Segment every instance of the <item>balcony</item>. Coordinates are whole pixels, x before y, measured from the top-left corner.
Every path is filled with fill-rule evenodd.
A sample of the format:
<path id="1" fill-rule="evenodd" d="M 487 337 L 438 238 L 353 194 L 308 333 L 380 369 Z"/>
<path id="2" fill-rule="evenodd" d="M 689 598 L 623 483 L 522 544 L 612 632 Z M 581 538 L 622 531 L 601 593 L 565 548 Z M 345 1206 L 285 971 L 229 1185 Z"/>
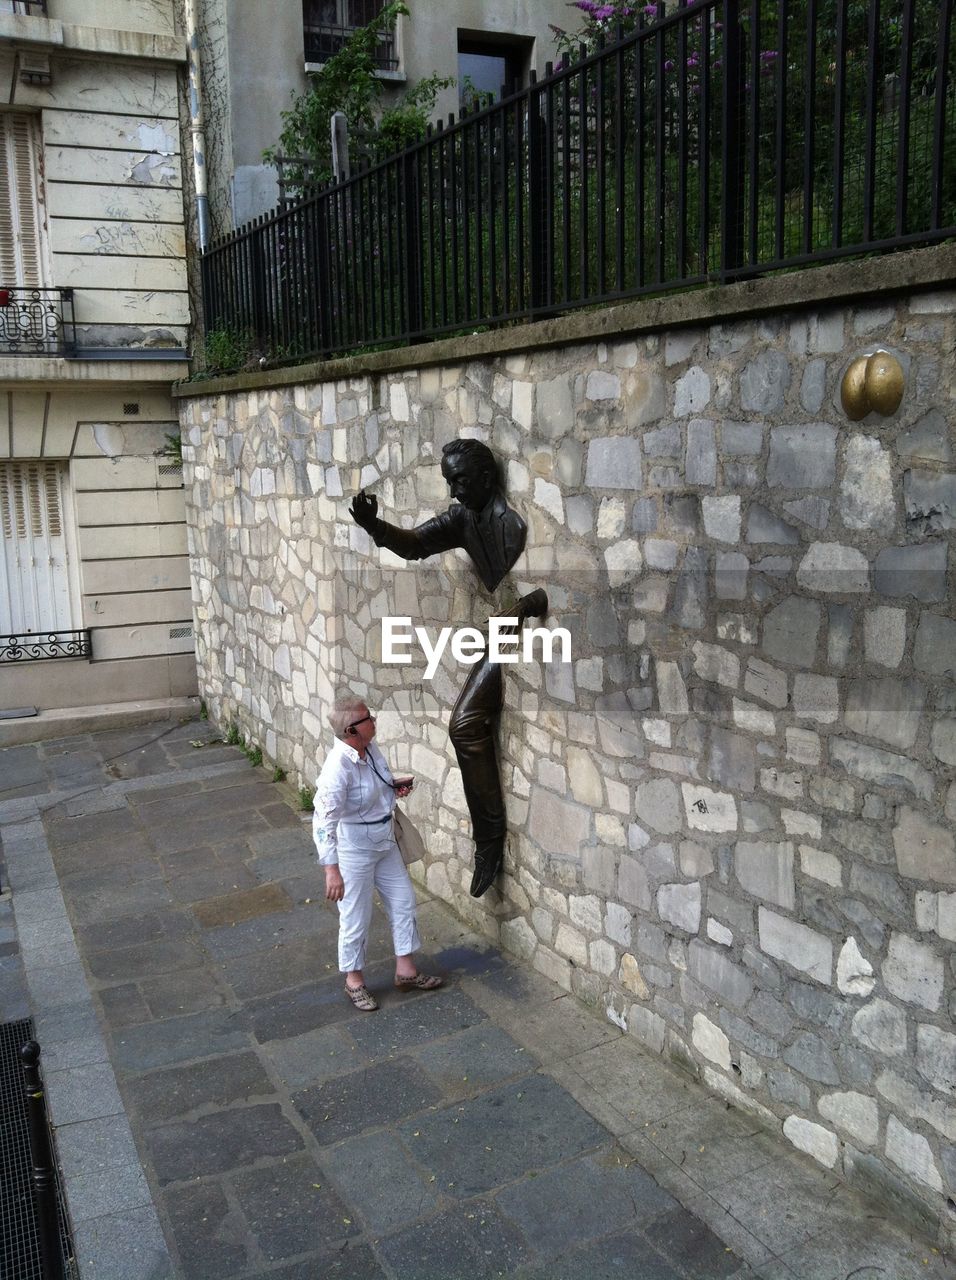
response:
<path id="1" fill-rule="evenodd" d="M 0 0 L 0 14 L 8 13 L 33 15 L 34 16 L 47 16 L 47 0 Z"/>
<path id="2" fill-rule="evenodd" d="M 28 287 L 0 287 L 0 355 L 35 356 L 73 356 L 76 351 L 76 333 L 72 289 L 44 289 Z"/>
<path id="3" fill-rule="evenodd" d="M 383 6 L 381 0 L 303 0 L 304 47 L 306 63 L 322 64 L 339 51 L 356 29 L 366 26 L 378 16 Z M 399 67 L 394 31 L 382 33 L 373 57 L 377 71 L 396 72 Z"/>
<path id="4" fill-rule="evenodd" d="M 0 635 L 0 663 L 6 663 L 64 658 L 92 658 L 91 629 L 62 631 Z"/>

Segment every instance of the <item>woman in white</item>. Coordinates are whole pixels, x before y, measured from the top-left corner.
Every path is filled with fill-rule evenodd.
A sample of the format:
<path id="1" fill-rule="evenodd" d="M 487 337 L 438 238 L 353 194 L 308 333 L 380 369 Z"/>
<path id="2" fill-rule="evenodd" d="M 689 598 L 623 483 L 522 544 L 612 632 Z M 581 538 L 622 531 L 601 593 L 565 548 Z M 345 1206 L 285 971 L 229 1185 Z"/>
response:
<path id="1" fill-rule="evenodd" d="M 364 701 L 352 694 L 337 699 L 328 716 L 336 739 L 317 779 L 314 807 L 313 834 L 320 864 L 325 868 L 326 898 L 337 903 L 340 919 L 338 948 L 339 968 L 345 975 L 345 993 L 359 1011 L 375 1011 L 379 1006 L 365 984 L 366 945 L 373 907 L 373 890 L 377 888 L 392 926 L 395 953 L 395 986 L 401 990 L 435 990 L 443 984 L 440 977 L 419 973 L 413 955 L 420 946 L 414 889 L 394 837 L 392 815 L 397 797 L 410 793 L 413 779 L 394 780 L 383 755 L 372 742 L 376 732 L 375 719 Z"/>

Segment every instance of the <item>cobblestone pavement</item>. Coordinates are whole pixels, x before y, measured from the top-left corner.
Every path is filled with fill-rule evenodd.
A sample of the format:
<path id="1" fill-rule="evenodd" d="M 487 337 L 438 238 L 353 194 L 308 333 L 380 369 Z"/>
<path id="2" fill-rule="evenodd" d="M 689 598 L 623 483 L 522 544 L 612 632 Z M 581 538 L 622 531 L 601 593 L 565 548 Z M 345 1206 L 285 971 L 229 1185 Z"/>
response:
<path id="1" fill-rule="evenodd" d="M 938 1280 L 955 1272 L 922 1241 L 884 1223 L 879 1211 L 554 987 L 470 934 L 439 902 L 424 900 L 419 914 L 428 966 L 449 978 L 439 994 L 401 994 L 391 989 L 388 937 L 378 920 L 368 976 L 383 1005 L 375 1016 L 353 1012 L 334 967 L 336 914 L 324 901 L 307 825 L 238 749 L 216 744 L 205 722 L 90 735 L 0 751 L 0 882 L 13 890 L 0 898 L 0 1020 L 35 1016 L 82 1280 L 241 1280 L 459 1280 L 505 1276 L 533 1280 L 717 1280 L 757 1276 L 770 1280 Z"/>

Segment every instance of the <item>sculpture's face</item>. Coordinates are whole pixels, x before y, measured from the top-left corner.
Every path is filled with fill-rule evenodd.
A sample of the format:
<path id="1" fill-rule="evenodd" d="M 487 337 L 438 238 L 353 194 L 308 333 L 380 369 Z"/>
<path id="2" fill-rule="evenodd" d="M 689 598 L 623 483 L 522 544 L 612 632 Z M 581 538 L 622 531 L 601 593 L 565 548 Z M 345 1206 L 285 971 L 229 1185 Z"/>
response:
<path id="1" fill-rule="evenodd" d="M 493 477 L 479 459 L 453 455 L 442 459 L 441 471 L 449 487 L 451 496 L 464 506 L 474 511 L 479 511 L 484 508 L 494 493 L 495 486 Z"/>

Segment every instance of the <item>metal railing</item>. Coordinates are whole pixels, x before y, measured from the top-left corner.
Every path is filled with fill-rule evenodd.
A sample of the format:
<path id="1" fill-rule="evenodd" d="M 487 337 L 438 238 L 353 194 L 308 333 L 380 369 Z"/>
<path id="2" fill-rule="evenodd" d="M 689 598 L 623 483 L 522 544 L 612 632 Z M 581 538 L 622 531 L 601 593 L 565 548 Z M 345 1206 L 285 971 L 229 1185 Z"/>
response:
<path id="1" fill-rule="evenodd" d="M 76 350 L 76 331 L 73 304 L 73 288 L 45 289 L 26 287 L 8 287 L 0 285 L 0 356 L 5 354 L 46 356 L 55 355 L 72 356 Z"/>
<path id="2" fill-rule="evenodd" d="M 65 658 L 92 658 L 91 628 L 82 630 L 0 635 L 0 663 Z"/>
<path id="3" fill-rule="evenodd" d="M 205 330 L 228 330 L 269 360 L 293 360 L 416 340 L 557 314 L 575 308 L 794 268 L 847 256 L 931 243 L 956 235 L 956 53 L 953 0 L 885 0 L 862 6 L 849 0 L 670 0 L 640 9 L 637 28 L 614 43 L 548 69 L 544 79 L 429 134 L 417 144 L 299 202 L 257 220 L 215 244 L 202 261 Z"/>

